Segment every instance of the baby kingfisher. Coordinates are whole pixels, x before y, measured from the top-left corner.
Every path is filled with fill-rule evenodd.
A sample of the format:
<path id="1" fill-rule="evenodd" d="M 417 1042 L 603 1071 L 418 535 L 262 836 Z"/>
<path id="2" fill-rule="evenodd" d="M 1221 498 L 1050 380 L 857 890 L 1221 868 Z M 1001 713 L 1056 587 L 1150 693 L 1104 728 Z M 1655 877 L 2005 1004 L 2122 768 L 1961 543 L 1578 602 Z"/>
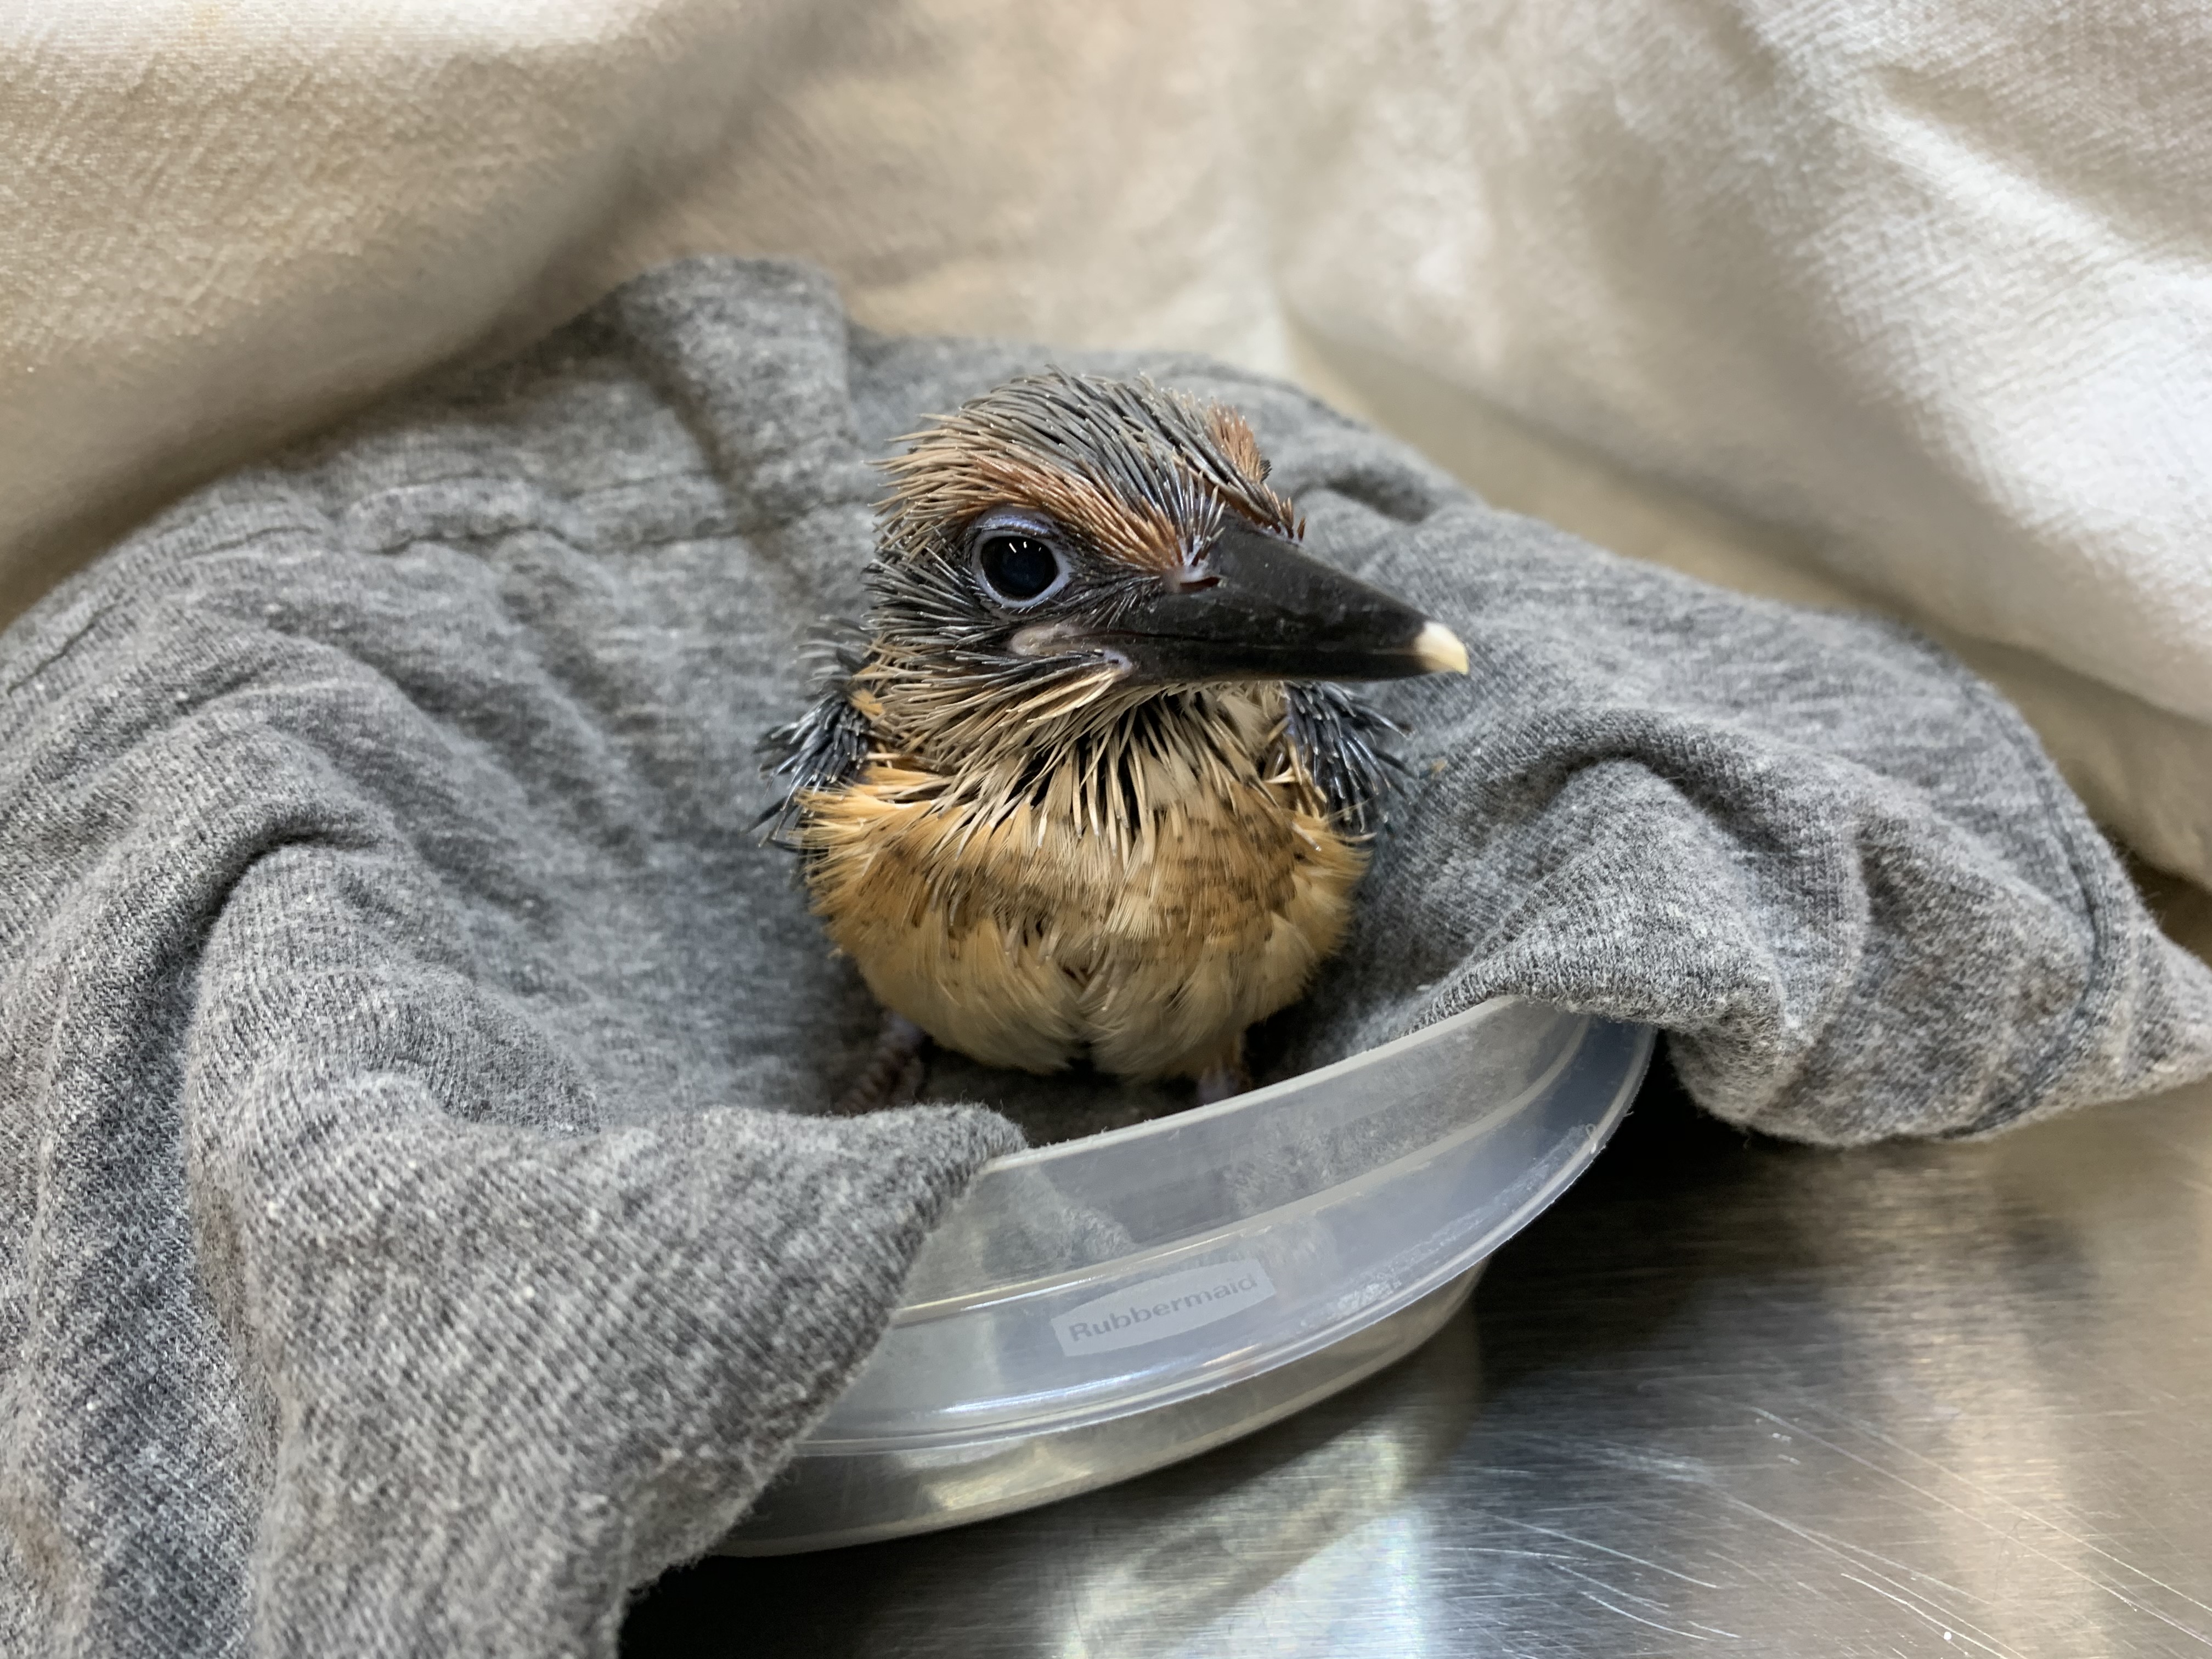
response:
<path id="1" fill-rule="evenodd" d="M 1343 936 L 1387 786 L 1386 722 L 1334 683 L 1468 671 L 1466 650 L 1449 628 L 1301 552 L 1303 521 L 1266 483 L 1269 465 L 1242 416 L 1153 386 L 1055 374 L 1011 381 L 933 422 L 888 468 L 894 484 L 881 515 L 864 638 L 840 649 L 817 704 L 766 739 L 769 770 L 788 784 L 775 817 L 778 839 L 800 851 L 813 908 L 888 1012 L 878 1054 L 840 1109 L 858 1110 L 913 1097 L 926 1036 L 988 1064 L 1046 1073 L 1085 1058 L 1128 1079 L 1197 1078 L 1202 1100 L 1241 1091 L 1246 1028 L 1296 999 Z"/>

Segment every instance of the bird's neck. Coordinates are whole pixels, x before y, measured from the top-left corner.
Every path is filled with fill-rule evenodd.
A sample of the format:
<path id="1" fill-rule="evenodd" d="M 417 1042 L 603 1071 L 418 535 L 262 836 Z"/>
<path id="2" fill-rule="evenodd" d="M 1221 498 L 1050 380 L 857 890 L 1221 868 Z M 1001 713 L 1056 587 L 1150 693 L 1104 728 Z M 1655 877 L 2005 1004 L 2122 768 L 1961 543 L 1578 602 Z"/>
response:
<path id="1" fill-rule="evenodd" d="M 1108 668 L 1084 668 L 1018 681 L 966 680 L 879 658 L 855 678 L 854 690 L 867 701 L 871 725 L 889 747 L 928 773 L 986 793 L 1030 789 L 1042 778 L 1063 769 L 1118 770 L 1134 763 L 1188 774 L 1202 787 L 1210 781 L 1224 788 L 1262 776 L 1281 738 L 1283 714 L 1282 687 L 1273 683 L 1131 689 Z"/>

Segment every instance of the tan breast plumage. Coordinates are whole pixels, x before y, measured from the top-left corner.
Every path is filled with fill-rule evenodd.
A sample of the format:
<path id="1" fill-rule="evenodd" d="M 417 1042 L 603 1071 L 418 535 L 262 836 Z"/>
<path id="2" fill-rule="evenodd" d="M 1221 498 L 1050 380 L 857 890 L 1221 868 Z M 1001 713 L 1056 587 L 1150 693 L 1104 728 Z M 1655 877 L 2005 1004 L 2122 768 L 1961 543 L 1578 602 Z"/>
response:
<path id="1" fill-rule="evenodd" d="M 1064 763 L 1039 773 L 956 777 L 904 755 L 877 755 L 848 788 L 807 796 L 803 837 L 813 905 L 880 1001 L 954 1048 L 991 1064 L 1050 1072 L 1086 1054 L 1103 1070 L 1129 1077 L 1193 1076 L 1237 1060 L 1244 1028 L 1294 1000 L 1341 938 L 1367 854 L 1333 829 L 1311 784 L 1281 756 L 1279 691 L 1255 687 L 1216 701 L 1216 739 L 1200 755 L 1153 736 L 1109 765 Z"/>

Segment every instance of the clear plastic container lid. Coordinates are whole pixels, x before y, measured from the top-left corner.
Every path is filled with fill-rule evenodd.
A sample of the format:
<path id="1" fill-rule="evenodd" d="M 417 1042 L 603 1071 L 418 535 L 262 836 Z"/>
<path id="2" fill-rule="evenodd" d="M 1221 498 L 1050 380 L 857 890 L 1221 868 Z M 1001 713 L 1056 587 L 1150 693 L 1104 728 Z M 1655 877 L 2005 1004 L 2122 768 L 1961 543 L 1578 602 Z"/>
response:
<path id="1" fill-rule="evenodd" d="M 994 1160 L 924 1247 L 883 1344 L 801 1449 L 814 1456 L 939 1446 L 1072 1428 L 1182 1401 L 1300 1358 L 1387 1316 L 1465 1273 L 1552 1200 L 1586 1166 L 1624 1114 L 1650 1053 L 1652 1034 L 1521 1000 L 1487 1002 L 1348 1060 L 1216 1104 L 1104 1134 Z"/>

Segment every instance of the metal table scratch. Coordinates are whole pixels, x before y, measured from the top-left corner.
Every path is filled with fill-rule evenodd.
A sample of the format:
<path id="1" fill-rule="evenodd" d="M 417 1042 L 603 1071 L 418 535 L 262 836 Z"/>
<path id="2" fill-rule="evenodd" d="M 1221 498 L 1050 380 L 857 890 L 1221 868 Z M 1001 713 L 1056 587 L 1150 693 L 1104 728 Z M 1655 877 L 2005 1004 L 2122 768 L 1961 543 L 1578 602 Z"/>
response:
<path id="1" fill-rule="evenodd" d="M 813 1557 L 707 1562 L 670 1576 L 632 1610 L 623 1653 L 875 1658 L 1180 1656 L 1211 1659 L 1501 1655 L 2143 1656 L 2212 1654 L 2212 1088 L 2061 1121 L 1990 1142 L 1829 1153 L 1747 1139 L 1693 1112 L 1660 1065 L 1628 1125 L 1582 1183 L 1494 1260 L 1469 1311 L 1408 1361 L 1302 1416 L 1185 1465 L 1073 1501 L 959 1531 Z"/>

